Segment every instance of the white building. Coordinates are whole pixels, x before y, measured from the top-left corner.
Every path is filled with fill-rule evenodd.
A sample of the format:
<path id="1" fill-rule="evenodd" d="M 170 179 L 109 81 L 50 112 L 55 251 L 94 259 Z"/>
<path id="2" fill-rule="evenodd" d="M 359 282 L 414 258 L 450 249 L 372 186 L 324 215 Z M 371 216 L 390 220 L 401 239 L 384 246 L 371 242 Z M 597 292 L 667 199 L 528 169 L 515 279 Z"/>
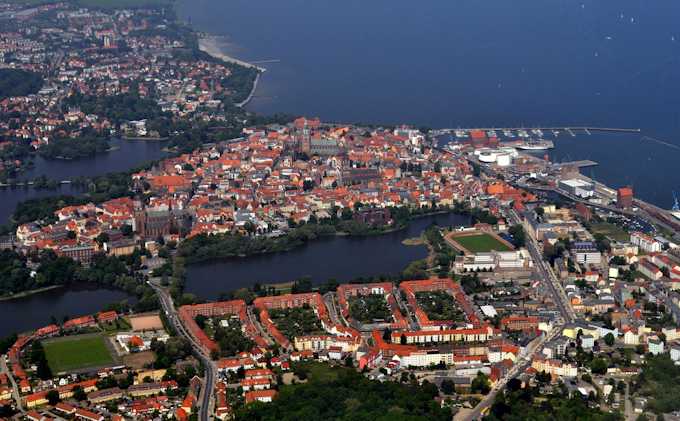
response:
<path id="1" fill-rule="evenodd" d="M 561 180 L 559 183 L 559 187 L 575 196 L 583 198 L 588 198 L 594 196 L 594 188 L 592 184 L 578 179 L 569 179 L 567 180 Z"/>
<path id="2" fill-rule="evenodd" d="M 509 270 L 519 270 L 529 268 L 533 266 L 532 260 L 529 257 L 528 252 L 524 249 L 519 250 L 499 252 L 498 251 L 484 252 L 477 253 L 471 256 L 458 256 L 454 264 L 456 270 L 469 272 L 480 271 Z"/>
<path id="3" fill-rule="evenodd" d="M 680 343 L 674 343 L 670 345 L 670 359 L 677 363 L 680 363 Z"/>
<path id="4" fill-rule="evenodd" d="M 664 352 L 664 344 L 657 336 L 653 336 L 648 338 L 648 350 L 651 354 L 656 355 L 660 354 Z"/>
<path id="5" fill-rule="evenodd" d="M 646 259 L 644 259 L 639 262 L 637 270 L 641 273 L 649 278 L 653 280 L 658 280 L 662 278 L 663 274 L 661 270 L 655 265 Z"/>
<path id="6" fill-rule="evenodd" d="M 602 255 L 598 250 L 593 242 L 587 241 L 580 242 L 575 242 L 571 250 L 573 255 L 576 262 L 583 265 L 600 265 L 601 263 Z"/>
<path id="7" fill-rule="evenodd" d="M 665 337 L 668 342 L 672 342 L 678 339 L 680 339 L 680 328 L 673 327 L 671 328 L 662 328 L 662 332 L 665 336 Z"/>
<path id="8" fill-rule="evenodd" d="M 631 330 L 629 330 L 624 333 L 623 337 L 625 346 L 626 345 L 639 345 L 640 343 L 640 336 L 637 331 Z"/>
<path id="9" fill-rule="evenodd" d="M 632 244 L 638 246 L 640 250 L 649 253 L 660 252 L 662 248 L 662 244 L 658 241 L 651 237 L 641 232 L 633 232 L 630 236 L 630 240 Z"/>
<path id="10" fill-rule="evenodd" d="M 435 353 L 424 351 L 419 351 L 417 352 L 413 352 L 408 355 L 401 357 L 400 361 L 401 367 L 407 367 L 411 366 L 416 367 L 427 367 L 431 365 L 436 365 L 442 363 L 442 362 L 447 365 L 452 365 L 454 362 L 453 353 L 441 353 L 437 352 Z"/>
<path id="11" fill-rule="evenodd" d="M 539 356 L 534 358 L 532 362 L 532 367 L 539 372 L 544 371 L 544 372 L 558 376 L 571 377 L 576 377 L 578 374 L 578 370 L 576 366 L 569 363 L 566 363 L 559 360 L 547 359 Z"/>
<path id="12" fill-rule="evenodd" d="M 595 340 L 594 336 L 590 335 L 582 335 L 581 338 L 581 345 L 583 349 L 588 350 L 592 349 L 594 346 Z"/>

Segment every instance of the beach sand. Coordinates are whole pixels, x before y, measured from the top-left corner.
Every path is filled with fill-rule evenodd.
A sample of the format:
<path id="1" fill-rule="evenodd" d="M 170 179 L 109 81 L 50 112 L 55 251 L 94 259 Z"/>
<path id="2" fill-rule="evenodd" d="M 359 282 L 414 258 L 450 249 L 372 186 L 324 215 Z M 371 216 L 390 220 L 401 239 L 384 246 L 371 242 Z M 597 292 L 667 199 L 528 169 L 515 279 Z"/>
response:
<path id="1" fill-rule="evenodd" d="M 256 91 L 259 81 L 261 73 L 267 70 L 266 69 L 230 56 L 224 53 L 220 46 L 220 37 L 214 36 L 207 36 L 198 38 L 198 46 L 200 50 L 215 58 L 228 62 L 240 65 L 245 67 L 257 69 L 258 73 L 254 81 L 251 91 L 246 99 L 235 105 L 242 107 L 248 104 L 252 99 Z"/>

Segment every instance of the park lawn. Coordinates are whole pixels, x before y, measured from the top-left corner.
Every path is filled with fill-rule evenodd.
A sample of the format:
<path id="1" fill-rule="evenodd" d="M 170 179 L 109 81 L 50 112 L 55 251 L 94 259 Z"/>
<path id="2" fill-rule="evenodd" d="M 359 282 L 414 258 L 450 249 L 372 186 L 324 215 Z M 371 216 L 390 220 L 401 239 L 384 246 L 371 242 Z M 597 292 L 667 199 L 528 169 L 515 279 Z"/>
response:
<path id="1" fill-rule="evenodd" d="M 304 371 L 310 380 L 317 382 L 328 382 L 336 380 L 345 368 L 337 367 L 333 367 L 327 364 L 323 364 L 316 362 L 305 361 L 294 364 L 293 367 L 294 371 Z"/>
<path id="2" fill-rule="evenodd" d="M 54 340 L 44 341 L 43 344 L 49 366 L 53 373 L 68 372 L 80 369 L 108 365 L 114 362 L 113 358 L 104 341 L 107 339 L 100 335 L 88 336 L 79 336 L 67 337 Z"/>
<path id="3" fill-rule="evenodd" d="M 488 252 L 493 250 L 498 251 L 510 251 L 511 249 L 505 244 L 501 242 L 492 236 L 487 234 L 478 234 L 474 235 L 454 237 L 454 240 L 472 253 Z"/>
<path id="4" fill-rule="evenodd" d="M 623 229 L 617 225 L 606 222 L 601 222 L 599 223 L 593 223 L 591 227 L 593 234 L 601 234 L 611 239 L 621 242 L 626 242 L 630 240 L 630 235 Z"/>

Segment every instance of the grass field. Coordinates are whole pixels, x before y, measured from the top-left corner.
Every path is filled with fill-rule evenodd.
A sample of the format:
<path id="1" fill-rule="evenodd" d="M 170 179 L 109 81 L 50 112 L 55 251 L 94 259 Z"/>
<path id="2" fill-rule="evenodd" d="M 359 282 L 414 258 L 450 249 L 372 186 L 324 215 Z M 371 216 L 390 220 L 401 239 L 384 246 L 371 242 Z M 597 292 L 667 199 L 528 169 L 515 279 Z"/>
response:
<path id="1" fill-rule="evenodd" d="M 338 367 L 332 367 L 326 364 L 321 364 L 317 362 L 298 362 L 293 367 L 294 369 L 305 372 L 310 380 L 320 382 L 328 382 L 336 380 L 345 368 Z"/>
<path id="2" fill-rule="evenodd" d="M 630 235 L 622 228 L 617 225 L 611 223 L 605 222 L 598 223 L 592 223 L 591 229 L 593 234 L 602 234 L 611 239 L 622 242 L 626 242 L 630 240 Z"/>
<path id="3" fill-rule="evenodd" d="M 489 234 L 483 233 L 465 236 L 456 236 L 453 240 L 458 243 L 472 253 L 495 251 L 509 251 L 512 249 Z"/>
<path id="4" fill-rule="evenodd" d="M 49 366 L 53 373 L 68 372 L 91 367 L 105 366 L 114 362 L 113 358 L 105 343 L 105 338 L 100 335 L 80 335 L 45 341 L 43 343 Z"/>

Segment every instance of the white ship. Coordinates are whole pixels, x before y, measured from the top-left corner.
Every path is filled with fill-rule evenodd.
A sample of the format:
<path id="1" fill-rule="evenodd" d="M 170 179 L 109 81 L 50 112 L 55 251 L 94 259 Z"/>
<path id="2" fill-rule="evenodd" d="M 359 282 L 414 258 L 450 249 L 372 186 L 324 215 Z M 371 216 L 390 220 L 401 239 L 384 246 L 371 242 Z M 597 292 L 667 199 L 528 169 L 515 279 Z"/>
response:
<path id="1" fill-rule="evenodd" d="M 554 147 L 553 141 L 549 141 L 541 139 L 539 140 L 531 140 L 521 144 L 514 147 L 521 150 L 533 151 L 537 151 L 550 149 Z"/>

